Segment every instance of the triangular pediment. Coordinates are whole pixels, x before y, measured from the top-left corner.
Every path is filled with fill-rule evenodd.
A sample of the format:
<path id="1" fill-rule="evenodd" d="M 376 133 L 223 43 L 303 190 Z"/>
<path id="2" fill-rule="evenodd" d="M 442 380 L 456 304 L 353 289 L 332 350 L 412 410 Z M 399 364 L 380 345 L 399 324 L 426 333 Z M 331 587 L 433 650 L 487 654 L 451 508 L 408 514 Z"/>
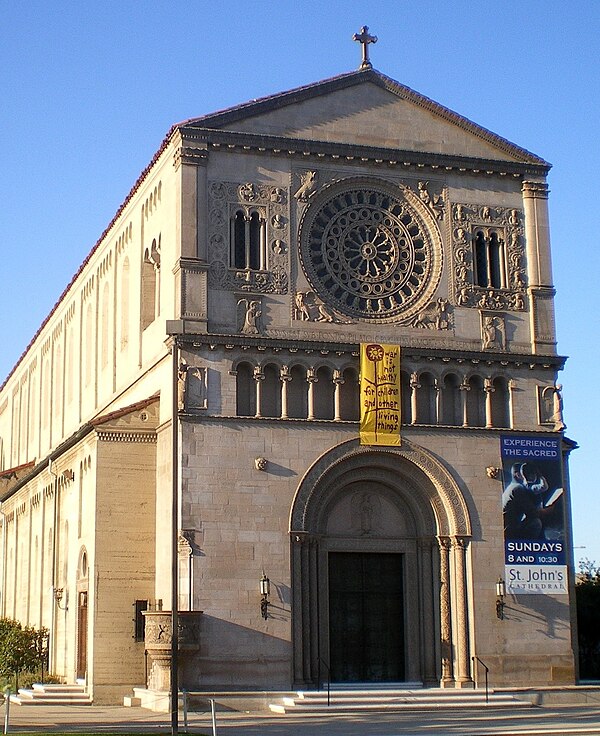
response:
<path id="1" fill-rule="evenodd" d="M 317 141 L 464 157 L 539 164 L 547 164 L 542 159 L 374 70 L 368 70 L 344 75 L 309 86 L 252 102 L 192 121 L 185 125 L 308 141 Z"/>

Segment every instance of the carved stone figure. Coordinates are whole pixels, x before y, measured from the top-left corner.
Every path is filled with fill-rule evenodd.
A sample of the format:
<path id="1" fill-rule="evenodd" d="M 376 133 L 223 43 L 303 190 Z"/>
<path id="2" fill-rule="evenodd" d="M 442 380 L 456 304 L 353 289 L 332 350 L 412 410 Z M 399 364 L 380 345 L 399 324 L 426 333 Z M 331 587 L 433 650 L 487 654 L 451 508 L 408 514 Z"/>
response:
<path id="1" fill-rule="evenodd" d="M 418 191 L 419 197 L 423 203 L 429 207 L 437 219 L 442 219 L 444 212 L 444 202 L 441 194 L 431 194 L 427 188 L 430 182 L 422 182 L 418 182 Z"/>
<path id="2" fill-rule="evenodd" d="M 178 382 L 177 386 L 178 392 L 178 409 L 181 411 L 185 410 L 186 404 L 187 374 L 189 367 L 185 361 L 181 361 L 178 368 Z"/>
<path id="3" fill-rule="evenodd" d="M 552 394 L 552 414 L 550 419 L 554 424 L 554 429 L 557 431 L 562 431 L 567 428 L 563 420 L 563 409 L 562 386 L 561 384 L 555 384 L 557 385 L 545 387 L 542 392 L 542 397 L 546 398 L 548 394 Z"/>
<path id="4" fill-rule="evenodd" d="M 295 313 L 294 318 L 297 320 L 306 321 L 310 321 L 310 313 L 309 308 L 306 302 L 306 292 L 296 292 L 294 299 L 295 309 Z"/>
<path id="5" fill-rule="evenodd" d="M 259 320 L 262 314 L 261 305 L 259 300 L 252 300 L 242 299 L 238 301 L 238 306 L 242 305 L 245 309 L 243 324 L 240 331 L 244 334 L 260 334 L 261 332 Z"/>
<path id="6" fill-rule="evenodd" d="M 297 200 L 302 202 L 307 201 L 310 196 L 316 188 L 317 178 L 317 171 L 307 171 L 300 174 L 301 185 L 295 193 L 294 196 Z"/>
<path id="7" fill-rule="evenodd" d="M 412 326 L 415 327 L 431 329 L 448 329 L 449 325 L 448 304 L 448 300 L 439 297 L 436 301 L 431 303 L 413 319 Z"/>
<path id="8" fill-rule="evenodd" d="M 255 201 L 257 197 L 256 189 L 254 183 L 249 182 L 242 184 L 239 188 L 239 195 L 242 200 L 249 202 Z"/>
<path id="9" fill-rule="evenodd" d="M 505 350 L 505 326 L 503 318 L 499 316 L 489 315 L 482 315 L 482 346 L 484 350 Z"/>

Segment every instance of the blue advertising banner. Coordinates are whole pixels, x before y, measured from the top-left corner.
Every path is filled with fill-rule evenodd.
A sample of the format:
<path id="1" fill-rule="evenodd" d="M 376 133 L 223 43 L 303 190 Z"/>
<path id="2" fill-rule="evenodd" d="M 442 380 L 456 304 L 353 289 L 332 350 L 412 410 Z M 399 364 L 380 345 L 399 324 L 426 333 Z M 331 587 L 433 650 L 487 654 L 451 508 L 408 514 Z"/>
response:
<path id="1" fill-rule="evenodd" d="M 505 562 L 505 580 L 508 593 L 547 594 L 567 594 L 564 496 L 560 437 L 526 436 L 501 436 L 501 453 L 503 469 L 503 483 L 502 504 L 504 528 Z"/>

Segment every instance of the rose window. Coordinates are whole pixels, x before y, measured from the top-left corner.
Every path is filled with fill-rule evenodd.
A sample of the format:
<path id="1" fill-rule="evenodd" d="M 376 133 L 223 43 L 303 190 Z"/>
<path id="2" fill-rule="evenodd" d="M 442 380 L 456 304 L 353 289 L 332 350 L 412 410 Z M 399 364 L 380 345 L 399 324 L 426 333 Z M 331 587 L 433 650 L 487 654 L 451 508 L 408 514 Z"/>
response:
<path id="1" fill-rule="evenodd" d="M 434 273 L 439 275 L 440 248 L 435 249 L 425 217 L 410 204 L 399 189 L 392 194 L 384 184 L 381 188 L 371 185 L 366 187 L 345 188 L 318 201 L 309 209 L 302 223 L 301 258 L 308 280 L 321 298 L 344 314 L 363 319 L 380 319 L 409 316 L 421 305 L 423 294 L 430 294 Z"/>

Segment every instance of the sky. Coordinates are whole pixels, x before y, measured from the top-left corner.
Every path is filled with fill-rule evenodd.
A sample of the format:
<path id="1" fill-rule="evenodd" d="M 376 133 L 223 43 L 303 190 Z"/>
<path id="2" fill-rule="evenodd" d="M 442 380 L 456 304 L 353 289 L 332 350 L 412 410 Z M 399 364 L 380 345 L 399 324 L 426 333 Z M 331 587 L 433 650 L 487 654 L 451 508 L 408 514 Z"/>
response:
<path id="1" fill-rule="evenodd" d="M 361 51 L 351 36 L 366 24 L 379 41 L 369 48 L 374 68 L 550 161 L 550 208 L 559 354 L 570 356 L 561 376 L 568 436 L 580 445 L 571 455 L 571 486 L 575 557 L 600 561 L 600 508 L 594 466 L 599 438 L 600 383 L 598 379 L 600 320 L 600 247 L 597 233 L 600 94 L 600 2 L 549 0 L 460 0 L 360 2 L 353 0 L 210 1 L 106 0 L 100 3 L 31 0 L 23 3 L 3 3 L 0 19 L 0 139 L 2 143 L 0 193 L 0 385 L 158 148 L 173 123 L 357 69 Z"/>

